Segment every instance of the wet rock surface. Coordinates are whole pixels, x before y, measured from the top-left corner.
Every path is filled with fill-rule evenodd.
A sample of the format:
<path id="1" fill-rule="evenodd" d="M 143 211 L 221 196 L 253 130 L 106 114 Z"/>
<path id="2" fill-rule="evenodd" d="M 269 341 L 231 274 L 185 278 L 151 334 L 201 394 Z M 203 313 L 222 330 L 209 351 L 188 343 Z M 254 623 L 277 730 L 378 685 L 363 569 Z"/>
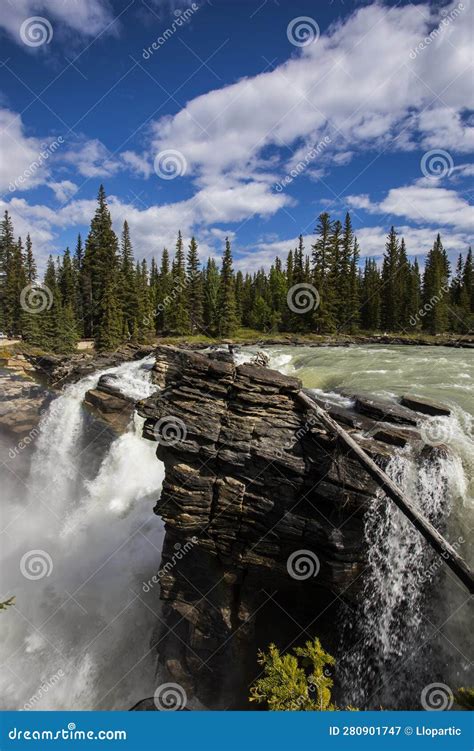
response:
<path id="1" fill-rule="evenodd" d="M 243 707 L 255 669 L 256 648 L 265 648 L 273 640 L 285 647 L 287 637 L 319 635 L 337 655 L 335 624 L 337 598 L 350 606 L 360 595 L 365 563 L 363 516 L 377 491 L 375 484 L 318 421 L 313 412 L 304 409 L 296 397 L 302 382 L 261 366 L 249 364 L 237 366 L 226 357 L 187 352 L 173 347 L 158 347 L 153 379 L 163 390 L 136 405 L 145 422 L 144 437 L 158 442 L 157 453 L 166 470 L 162 493 L 154 511 L 165 520 L 166 530 L 160 570 L 156 578 L 164 605 L 162 625 L 158 625 L 155 640 L 164 681 L 175 681 L 204 705 L 211 708 Z M 416 414 L 401 405 L 355 400 L 353 408 L 327 407 L 329 411 L 383 467 L 393 455 L 394 447 L 412 443 L 421 451 Z"/>

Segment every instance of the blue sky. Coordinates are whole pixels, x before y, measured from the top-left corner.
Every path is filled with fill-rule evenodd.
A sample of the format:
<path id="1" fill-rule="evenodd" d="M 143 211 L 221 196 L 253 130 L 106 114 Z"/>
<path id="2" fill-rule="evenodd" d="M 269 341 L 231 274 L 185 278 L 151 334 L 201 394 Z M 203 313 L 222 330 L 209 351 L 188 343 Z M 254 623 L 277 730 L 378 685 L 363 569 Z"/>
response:
<path id="1" fill-rule="evenodd" d="M 236 266 L 245 269 L 267 266 L 276 253 L 285 254 L 302 232 L 308 246 L 320 211 L 326 210 L 341 218 L 350 209 L 363 255 L 381 256 L 385 236 L 392 223 L 405 235 L 410 255 L 424 255 L 439 230 L 451 255 L 466 251 L 474 225 L 471 208 L 474 142 L 471 1 L 443 3 L 252 0 L 184 0 L 3 0 L 0 24 L 0 209 L 9 208 L 19 234 L 31 233 L 35 250 L 43 262 L 49 252 L 61 253 L 80 231 L 86 234 L 100 181 L 105 184 L 117 232 L 126 217 L 130 223 L 136 256 L 159 258 L 163 246 L 173 247 L 177 230 L 198 236 L 202 257 L 220 255 L 225 235 L 232 237 Z"/>

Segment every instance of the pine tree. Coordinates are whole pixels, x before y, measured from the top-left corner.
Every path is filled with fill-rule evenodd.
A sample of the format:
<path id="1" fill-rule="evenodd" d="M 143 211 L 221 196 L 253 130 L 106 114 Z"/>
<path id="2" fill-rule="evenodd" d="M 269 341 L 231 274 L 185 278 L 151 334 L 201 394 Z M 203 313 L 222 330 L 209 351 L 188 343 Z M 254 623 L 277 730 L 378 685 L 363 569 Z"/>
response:
<path id="1" fill-rule="evenodd" d="M 23 302 L 22 293 L 25 289 L 27 285 L 27 280 L 23 250 L 21 238 L 18 238 L 18 242 L 13 245 L 9 252 L 7 267 L 7 272 L 5 290 L 5 316 L 9 332 L 14 336 L 21 336 L 22 322 L 22 315 L 25 309 L 25 302 Z"/>
<path id="2" fill-rule="evenodd" d="M 121 319 L 119 288 L 117 282 L 118 260 L 118 243 L 117 238 L 112 228 L 112 221 L 107 204 L 104 188 L 101 184 L 99 190 L 97 207 L 86 242 L 83 265 L 85 297 L 85 333 L 99 341 L 104 341 L 103 335 L 105 324 L 102 320 L 103 315 L 113 321 L 114 329 L 117 320 Z M 112 317 L 111 313 L 112 306 L 116 309 Z M 114 341 L 116 336 L 111 336 Z"/>
<path id="3" fill-rule="evenodd" d="M 189 315 L 191 330 L 191 334 L 201 331 L 203 326 L 203 289 L 197 242 L 193 236 L 190 242 L 187 258 L 187 295 Z"/>
<path id="4" fill-rule="evenodd" d="M 399 284 L 398 273 L 400 268 L 399 257 L 399 245 L 397 235 L 393 225 L 386 241 L 382 272 L 382 288 L 381 293 L 382 301 L 381 320 L 383 328 L 388 331 L 396 331 L 398 322 L 400 306 L 400 299 L 399 295 L 400 289 Z"/>
<path id="5" fill-rule="evenodd" d="M 217 334 L 220 279 L 218 268 L 213 258 L 208 259 L 204 280 L 204 324 L 207 334 L 212 336 Z"/>
<path id="6" fill-rule="evenodd" d="M 351 268 L 353 251 L 354 237 L 350 215 L 346 212 L 340 245 L 339 264 L 336 293 L 337 303 L 338 328 L 343 331 L 351 329 L 351 316 L 353 312 L 351 305 Z"/>
<path id="7" fill-rule="evenodd" d="M 227 337 L 232 335 L 237 327 L 238 323 L 236 313 L 236 307 L 233 268 L 233 262 L 230 241 L 226 238 L 220 277 L 218 308 L 218 332 L 220 336 Z"/>
<path id="8" fill-rule="evenodd" d="M 376 331 L 380 329 L 381 311 L 381 283 L 380 274 L 375 259 L 366 258 L 365 265 L 362 281 L 361 298 L 361 323 L 363 330 L 370 331 Z"/>
<path id="9" fill-rule="evenodd" d="M 322 212 L 319 217 L 316 229 L 317 239 L 312 248 L 313 274 L 313 282 L 317 290 L 320 297 L 320 301 L 319 306 L 315 309 L 313 317 L 315 331 L 321 333 L 333 330 L 335 326 L 334 313 L 335 304 L 334 297 L 334 291 L 328 282 L 329 276 L 331 251 L 330 244 L 330 240 L 332 232 L 332 224 L 330 216 L 327 212 Z"/>
<path id="10" fill-rule="evenodd" d="M 76 244 L 73 259 L 73 265 L 75 284 L 75 291 L 74 314 L 76 322 L 77 331 L 80 336 L 84 336 L 84 310 L 87 297 L 84 285 L 83 268 L 83 252 L 82 239 L 79 233 Z"/>
<path id="11" fill-rule="evenodd" d="M 423 319 L 422 328 L 432 334 L 437 334 L 446 331 L 448 323 L 448 292 L 449 266 L 446 254 L 442 245 L 439 233 L 435 242 L 427 256 L 423 278 L 423 291 L 422 295 L 423 309 Z"/>
<path id="12" fill-rule="evenodd" d="M 145 314 L 139 309 L 144 307 L 139 300 L 140 293 L 143 294 L 143 289 L 140 290 L 139 275 L 136 271 L 135 266 L 134 255 L 130 236 L 128 223 L 124 221 L 121 242 L 120 271 L 119 281 L 120 285 L 120 302 L 123 318 L 123 337 L 127 340 L 136 340 L 141 326 L 140 315 Z"/>
<path id="13" fill-rule="evenodd" d="M 157 332 L 167 332 L 170 328 L 168 321 L 170 314 L 171 293 L 173 281 L 171 275 L 168 249 L 164 248 L 162 254 L 157 293 L 156 324 L 156 328 Z"/>
<path id="14" fill-rule="evenodd" d="M 36 264 L 33 253 L 32 247 L 32 243 L 31 238 L 29 232 L 26 237 L 25 256 L 25 268 L 26 280 L 28 284 L 32 284 L 36 281 L 37 277 L 37 269 Z"/>
<path id="15" fill-rule="evenodd" d="M 11 218 L 6 210 L 0 226 L 0 330 L 4 330 L 11 334 L 12 321 L 11 320 L 11 313 L 7 301 L 7 292 L 8 278 L 10 266 L 10 259 L 15 245 L 13 224 Z"/>
<path id="16" fill-rule="evenodd" d="M 171 332 L 177 335 L 186 335 L 190 333 L 190 323 L 187 300 L 187 281 L 185 267 L 185 261 L 182 236 L 179 230 L 176 246 L 176 251 L 172 269 L 172 286 L 171 295 L 172 301 L 169 307 L 168 319 Z"/>
<path id="17" fill-rule="evenodd" d="M 351 333 L 358 329 L 360 321 L 360 285 L 359 262 L 360 253 L 357 238 L 354 237 L 353 245 L 350 264 L 349 281 L 349 304 L 347 309 L 348 317 L 346 327 Z"/>

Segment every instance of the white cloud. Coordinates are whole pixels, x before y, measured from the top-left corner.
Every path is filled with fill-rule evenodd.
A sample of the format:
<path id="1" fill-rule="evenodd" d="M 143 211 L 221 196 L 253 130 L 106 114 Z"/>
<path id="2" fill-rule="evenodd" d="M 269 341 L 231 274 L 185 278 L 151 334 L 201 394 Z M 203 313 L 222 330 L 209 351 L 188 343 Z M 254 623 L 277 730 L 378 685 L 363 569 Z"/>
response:
<path id="1" fill-rule="evenodd" d="M 20 116 L 10 110 L 0 108 L 0 191 L 13 193 L 17 191 L 25 191 L 43 182 L 50 173 L 50 155 L 45 159 L 40 156 L 52 139 L 41 140 L 27 135 Z"/>
<path id="2" fill-rule="evenodd" d="M 53 28 L 53 34 L 56 30 L 56 24 L 68 28 L 81 35 L 90 36 L 96 35 L 106 27 L 112 19 L 109 3 L 105 0 L 43 0 L 14 0 L 10 2 L 3 0 L 0 18 L 0 27 L 6 30 L 15 41 L 24 46 L 20 36 L 20 27 L 24 20 L 33 16 L 42 16 L 50 22 Z"/>
<path id="3" fill-rule="evenodd" d="M 366 210 L 370 213 L 379 214 L 386 214 L 396 217 L 402 217 L 417 223 L 424 223 L 436 226 L 455 227 L 460 230 L 471 231 L 474 227 L 474 208 L 461 196 L 456 191 L 440 187 L 437 180 L 431 188 L 428 179 L 423 179 L 412 185 L 391 189 L 383 200 L 379 202 L 372 202 L 366 194 L 345 197 L 347 202 L 352 207 Z"/>
<path id="4" fill-rule="evenodd" d="M 88 178 L 101 178 L 111 176 L 118 172 L 121 167 L 119 160 L 114 157 L 99 139 L 93 139 L 82 143 L 75 145 L 62 155 L 63 161 L 73 165 L 76 171 L 81 175 Z"/>
<path id="5" fill-rule="evenodd" d="M 53 181 L 48 183 L 48 187 L 54 192 L 56 198 L 62 203 L 64 203 L 77 192 L 78 186 L 70 180 L 64 180 L 56 182 Z"/>
<path id="6" fill-rule="evenodd" d="M 120 158 L 129 169 L 134 173 L 147 179 L 151 174 L 153 170 L 152 164 L 150 160 L 140 155 L 133 151 L 130 150 L 120 153 Z"/>
<path id="7" fill-rule="evenodd" d="M 427 147 L 449 132 L 452 148 L 464 149 L 471 139 L 473 130 L 461 117 L 466 107 L 474 104 L 473 88 L 466 67 L 470 61 L 470 36 L 468 18 L 457 18 L 444 33 L 412 60 L 409 53 L 426 35 L 438 18 L 425 6 L 389 7 L 374 4 L 360 9 L 342 22 L 336 24 L 314 44 L 306 46 L 292 58 L 275 69 L 197 97 L 173 117 L 166 116 L 153 124 L 154 149 L 174 148 L 182 151 L 187 160 L 190 171 L 202 181 L 210 181 L 216 175 L 244 169 L 255 176 L 262 167 L 262 153 L 265 147 L 286 145 L 295 150 L 312 146 L 329 130 L 336 158 L 345 163 L 350 159 L 353 149 L 412 148 L 419 130 L 422 144 Z"/>

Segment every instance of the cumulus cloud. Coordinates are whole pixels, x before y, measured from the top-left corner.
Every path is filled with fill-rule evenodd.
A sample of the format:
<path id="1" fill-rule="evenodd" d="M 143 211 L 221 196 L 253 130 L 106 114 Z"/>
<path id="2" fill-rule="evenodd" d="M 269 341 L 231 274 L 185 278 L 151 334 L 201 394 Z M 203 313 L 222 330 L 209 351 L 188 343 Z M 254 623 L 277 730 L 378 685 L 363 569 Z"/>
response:
<path id="1" fill-rule="evenodd" d="M 67 201 L 77 192 L 78 186 L 73 182 L 69 180 L 61 180 L 63 181 L 56 182 L 52 181 L 48 183 L 48 187 L 53 191 L 56 197 L 61 203 L 65 203 Z"/>
<path id="2" fill-rule="evenodd" d="M 347 196 L 346 200 L 349 206 L 376 214 L 384 214 L 394 217 L 402 217 L 417 223 L 424 223 L 447 227 L 455 227 L 461 230 L 472 231 L 474 227 L 474 208 L 456 191 L 435 185 L 428 186 L 429 179 L 423 179 L 414 184 L 391 189 L 383 200 L 379 202 L 372 202 L 367 194 Z"/>
<path id="3" fill-rule="evenodd" d="M 52 153 L 47 152 L 47 145 L 54 139 L 40 139 L 27 135 L 25 127 L 20 116 L 6 108 L 0 108 L 0 191 L 13 193 L 30 189 L 42 183 L 49 176 Z M 48 156 L 41 156 L 42 152 Z"/>
<path id="4" fill-rule="evenodd" d="M 266 148 L 286 146 L 295 150 L 308 149 L 329 133 L 335 158 L 346 164 L 355 149 L 412 148 L 417 140 L 427 147 L 449 135 L 449 145 L 463 151 L 471 141 L 474 128 L 462 117 L 465 109 L 474 104 L 474 96 L 469 74 L 470 36 L 468 19 L 456 18 L 443 33 L 412 59 L 410 53 L 439 20 L 439 12 L 424 6 L 389 7 L 373 4 L 358 10 L 342 22 L 336 23 L 315 43 L 305 47 L 286 62 L 275 69 L 204 94 L 192 100 L 176 116 L 160 118 L 153 126 L 154 149 L 174 148 L 182 151 L 192 172 L 203 181 L 239 168 L 255 175 L 264 165 L 262 154 Z"/>
<path id="5" fill-rule="evenodd" d="M 4 28 L 17 43 L 23 44 L 20 35 L 20 27 L 24 20 L 33 16 L 43 16 L 52 24 L 53 28 L 57 24 L 85 36 L 93 36 L 104 30 L 113 18 L 108 0 L 81 0 L 77 3 L 73 0 L 15 0 L 11 2 L 4 0 L 0 17 L 0 28 Z"/>

